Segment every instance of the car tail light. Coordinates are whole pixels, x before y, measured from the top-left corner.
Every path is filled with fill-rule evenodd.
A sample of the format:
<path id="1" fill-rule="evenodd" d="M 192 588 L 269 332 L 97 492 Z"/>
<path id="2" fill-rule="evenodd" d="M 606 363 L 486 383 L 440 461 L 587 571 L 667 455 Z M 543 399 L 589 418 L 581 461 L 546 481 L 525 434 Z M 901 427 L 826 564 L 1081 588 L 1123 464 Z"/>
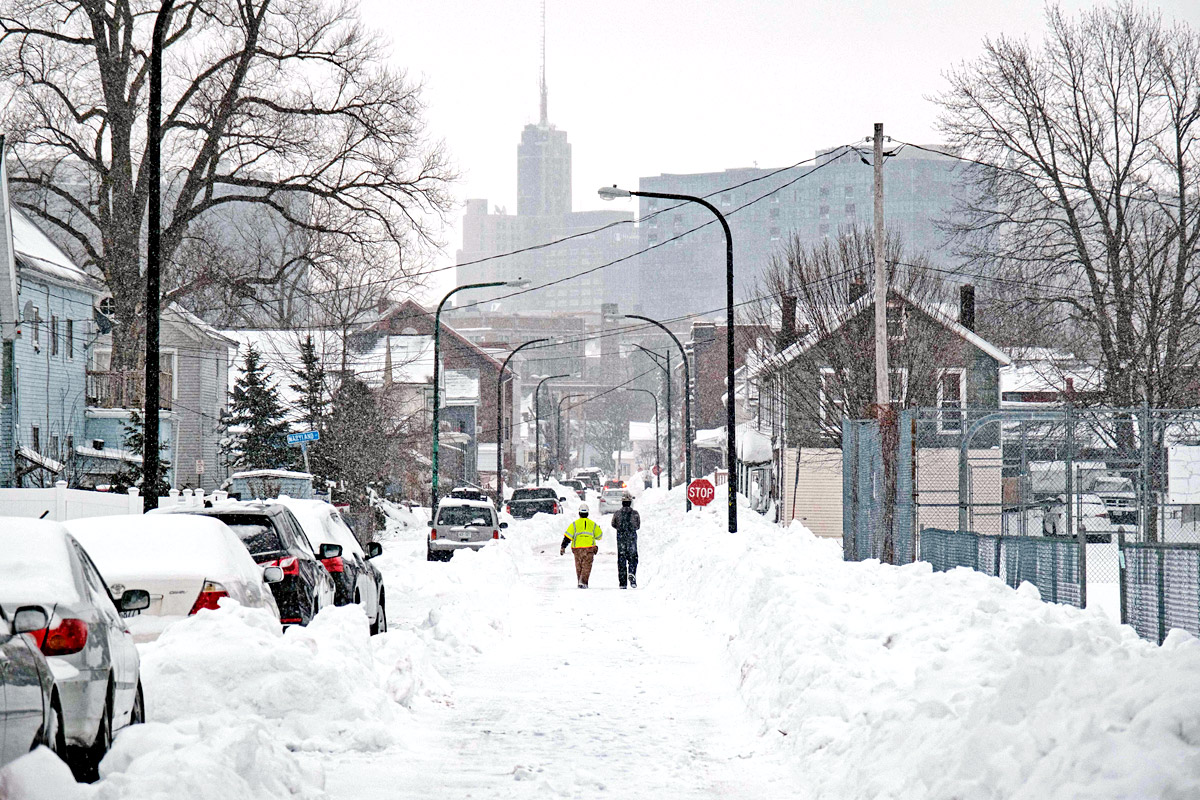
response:
<path id="1" fill-rule="evenodd" d="M 298 557 L 294 556 L 290 556 L 268 562 L 262 566 L 277 566 L 281 568 L 285 576 L 295 576 L 299 575 Z"/>
<path id="2" fill-rule="evenodd" d="M 512 512 L 512 508 L 511 504 L 506 504 L 505 509 L 507 513 L 511 514 Z"/>
<path id="3" fill-rule="evenodd" d="M 335 572 L 340 573 L 344 572 L 344 562 L 342 557 L 338 556 L 333 558 L 323 559 L 322 562 L 328 572 L 333 573 Z"/>
<path id="4" fill-rule="evenodd" d="M 430 530 L 430 539 L 432 540 L 436 540 L 437 538 L 437 532 L 436 528 Z"/>
<path id="5" fill-rule="evenodd" d="M 499 534 L 499 530 L 494 530 L 493 533 L 493 539 L 498 539 L 500 538 Z"/>
<path id="6" fill-rule="evenodd" d="M 302 622 L 302 618 L 281 618 L 280 622 L 284 624 L 298 624 Z"/>
<path id="7" fill-rule="evenodd" d="M 553 504 L 552 509 L 552 513 L 554 514 L 558 514 L 559 512 L 559 507 L 557 503 L 557 502 Z"/>
<path id="8" fill-rule="evenodd" d="M 68 655 L 78 652 L 83 649 L 86 644 L 88 636 L 87 622 L 79 619 L 64 619 L 56 626 L 45 629 L 41 634 L 39 646 L 44 655 L 49 656 Z"/>
<path id="9" fill-rule="evenodd" d="M 224 586 L 217 582 L 206 580 L 203 585 L 201 590 L 188 615 L 193 615 L 204 609 L 209 609 L 216 610 L 219 606 L 219 599 L 229 596 Z"/>

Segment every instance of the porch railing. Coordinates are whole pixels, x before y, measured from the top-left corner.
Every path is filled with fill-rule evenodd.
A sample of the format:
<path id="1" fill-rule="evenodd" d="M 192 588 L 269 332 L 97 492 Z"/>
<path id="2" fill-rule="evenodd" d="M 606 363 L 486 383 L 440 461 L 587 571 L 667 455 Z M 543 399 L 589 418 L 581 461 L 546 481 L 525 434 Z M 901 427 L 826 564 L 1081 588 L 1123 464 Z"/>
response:
<path id="1" fill-rule="evenodd" d="M 86 372 L 86 391 L 87 405 L 94 408 L 121 409 L 143 408 L 145 404 L 145 376 L 143 371 L 90 371 Z M 159 376 L 160 398 L 161 408 L 167 410 L 172 409 L 173 373 L 163 371 Z"/>

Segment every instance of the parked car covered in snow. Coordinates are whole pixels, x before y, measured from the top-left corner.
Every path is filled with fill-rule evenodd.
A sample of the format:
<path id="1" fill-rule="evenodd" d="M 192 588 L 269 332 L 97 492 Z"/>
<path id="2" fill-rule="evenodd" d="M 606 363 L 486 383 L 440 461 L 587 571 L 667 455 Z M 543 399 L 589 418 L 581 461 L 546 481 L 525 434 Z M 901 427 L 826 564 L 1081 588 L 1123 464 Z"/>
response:
<path id="1" fill-rule="evenodd" d="M 47 627 L 49 618 L 45 610 L 38 606 L 17 608 L 10 619 L 0 606 L 0 768 L 40 745 L 48 747 L 60 755 L 65 755 L 65 743 L 62 725 L 63 715 L 51 668 L 35 641 L 35 636 Z"/>
<path id="2" fill-rule="evenodd" d="M 437 509 L 435 519 L 430 521 L 431 528 L 427 548 L 427 561 L 448 561 L 457 550 L 466 549 L 479 550 L 491 542 L 501 538 L 501 530 L 507 528 L 507 523 L 500 522 L 496 511 L 490 502 L 448 499 L 442 500 Z"/>
<path id="3" fill-rule="evenodd" d="M 168 624 L 205 609 L 216 609 L 221 598 L 229 597 L 248 607 L 265 609 L 277 619 L 280 613 L 269 584 L 284 580 L 280 567 L 259 567 L 232 529 L 216 518 L 180 514 L 152 514 L 141 516 L 110 516 L 79 519 L 63 523 L 69 532 L 82 544 L 107 579 L 112 596 L 120 596 L 127 586 L 142 588 L 150 593 L 150 606 L 128 624 L 137 642 L 154 640 Z"/>
<path id="4" fill-rule="evenodd" d="M 1074 515 L 1075 523 L 1074 531 L 1076 535 L 1082 529 L 1088 543 L 1106 543 L 1112 541 L 1113 536 L 1120 528 L 1112 522 L 1107 506 L 1098 495 L 1089 493 L 1070 497 L 1060 495 L 1049 502 L 1044 511 L 1042 528 L 1044 535 L 1064 537 L 1069 534 L 1067 513 Z"/>
<path id="5" fill-rule="evenodd" d="M 283 570 L 283 580 L 271 585 L 282 623 L 306 625 L 325 607 L 335 603 L 334 583 L 322 561 L 342 555 L 341 545 L 325 544 L 316 550 L 293 514 L 284 506 L 277 503 L 224 501 L 205 508 L 186 507 L 159 509 L 150 514 L 192 514 L 216 518 L 230 527 L 260 567 L 277 566 Z"/>
<path id="6" fill-rule="evenodd" d="M 322 561 L 335 583 L 335 603 L 340 606 L 355 603 L 361 604 L 371 624 L 371 634 L 386 632 L 387 626 L 385 592 L 382 574 L 370 560 L 382 553 L 382 546 L 376 542 L 368 542 L 364 550 L 336 507 L 320 500 L 280 497 L 276 502 L 285 506 L 292 512 L 307 534 L 309 541 L 319 546 L 330 543 L 342 546 L 341 555 Z"/>
<path id="7" fill-rule="evenodd" d="M 114 600 L 102 575 L 81 544 L 60 523 L 20 518 L 0 518 L 0 606 L 10 618 L 22 607 L 37 606 L 46 612 L 47 626 L 33 635 L 53 672 L 62 707 L 67 760 L 79 778 L 91 780 L 98 776 L 98 765 L 110 747 L 114 733 L 127 725 L 144 722 L 145 708 L 139 673 L 139 655 L 122 615 L 149 607 L 149 594 L 141 588 L 129 588 Z"/>

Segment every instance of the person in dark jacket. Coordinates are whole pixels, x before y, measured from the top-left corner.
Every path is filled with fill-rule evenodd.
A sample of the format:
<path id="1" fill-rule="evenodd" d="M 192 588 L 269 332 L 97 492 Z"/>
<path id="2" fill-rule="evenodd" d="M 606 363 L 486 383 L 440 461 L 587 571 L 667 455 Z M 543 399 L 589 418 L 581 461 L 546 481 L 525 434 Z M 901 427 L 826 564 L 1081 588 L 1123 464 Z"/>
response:
<path id="1" fill-rule="evenodd" d="M 632 497 L 627 492 L 622 498 L 622 506 L 613 516 L 612 523 L 617 535 L 617 555 L 619 588 L 636 588 L 636 571 L 638 562 L 637 541 L 637 533 L 640 527 L 640 514 L 632 508 Z"/>

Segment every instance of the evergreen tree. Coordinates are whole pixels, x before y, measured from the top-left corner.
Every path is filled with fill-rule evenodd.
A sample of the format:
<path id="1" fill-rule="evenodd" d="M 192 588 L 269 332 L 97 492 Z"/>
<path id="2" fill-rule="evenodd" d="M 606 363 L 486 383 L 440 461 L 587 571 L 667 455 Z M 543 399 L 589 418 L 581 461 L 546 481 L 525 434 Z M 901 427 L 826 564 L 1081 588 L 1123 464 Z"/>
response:
<path id="1" fill-rule="evenodd" d="M 291 455 L 286 440 L 288 425 L 283 408 L 269 370 L 262 364 L 260 355 L 251 345 L 247 350 L 242 368 L 242 372 L 231 393 L 230 408 L 222 416 L 222 427 L 226 434 L 221 443 L 221 450 L 226 464 L 232 468 L 247 469 L 285 468 L 291 465 Z"/>
<path id="2" fill-rule="evenodd" d="M 109 482 L 110 491 L 122 493 L 135 486 L 140 487 L 142 496 L 165 497 L 171 487 L 166 478 L 169 464 L 165 454 L 169 447 L 159 442 L 159 465 L 156 486 L 148 492 L 143 485 L 143 471 L 141 465 L 124 461 L 119 471 L 113 474 Z M 129 420 L 124 427 L 124 449 L 128 452 L 139 456 L 144 454 L 144 427 L 142 415 L 138 410 L 131 410 Z"/>
<path id="3" fill-rule="evenodd" d="M 350 378 L 343 383 L 334 397 L 328 424 L 328 435 L 323 433 L 322 450 L 328 470 L 326 478 L 340 483 L 351 498 L 366 497 L 368 484 L 386 480 L 392 466 L 391 447 L 385 417 L 369 387 L 359 380 Z"/>
<path id="4" fill-rule="evenodd" d="M 325 371 L 310 334 L 300 345 L 300 367 L 291 372 L 295 382 L 288 387 L 299 396 L 294 406 L 296 416 L 306 430 L 318 430 L 321 434 L 322 440 L 308 444 L 308 462 L 306 466 L 303 450 L 296 450 L 293 454 L 293 463 L 296 469 L 306 469 L 314 475 L 314 487 L 320 489 L 325 487 L 325 479 L 330 470 L 329 459 L 324 457 L 329 445 L 327 441 L 329 409 L 330 404 Z"/>
<path id="5" fill-rule="evenodd" d="M 321 430 L 326 421 L 329 410 L 325 370 L 317 354 L 311 335 L 308 335 L 300 348 L 300 367 L 291 373 L 297 382 L 290 384 L 289 388 L 300 396 L 295 409 L 300 419 L 311 429 Z"/>

